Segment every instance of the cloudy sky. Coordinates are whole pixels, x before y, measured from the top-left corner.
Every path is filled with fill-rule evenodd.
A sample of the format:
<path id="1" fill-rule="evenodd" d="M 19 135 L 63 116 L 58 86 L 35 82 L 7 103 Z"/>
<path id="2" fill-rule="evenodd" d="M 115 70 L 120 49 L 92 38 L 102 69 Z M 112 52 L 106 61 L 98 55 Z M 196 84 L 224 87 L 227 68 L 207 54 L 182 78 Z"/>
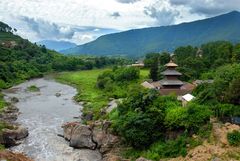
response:
<path id="1" fill-rule="evenodd" d="M 122 31 L 137 28 L 149 27 L 166 25 L 177 24 L 210 17 L 235 10 L 240 10 L 240 0 L 0 0 L 0 20 L 18 29 L 17 34 L 34 42 L 42 40 L 64 40 L 74 42 L 78 44 L 82 44 L 91 41 L 104 34 Z"/>

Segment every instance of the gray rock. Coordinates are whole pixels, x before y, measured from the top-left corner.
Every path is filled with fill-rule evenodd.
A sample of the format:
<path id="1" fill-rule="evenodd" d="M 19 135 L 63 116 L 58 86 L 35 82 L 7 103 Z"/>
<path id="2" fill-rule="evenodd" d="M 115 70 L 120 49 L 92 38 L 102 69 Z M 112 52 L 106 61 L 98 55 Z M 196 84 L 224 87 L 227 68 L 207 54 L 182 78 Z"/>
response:
<path id="1" fill-rule="evenodd" d="M 16 103 L 19 102 L 19 99 L 15 97 L 12 97 L 11 100 L 12 103 Z"/>
<path id="2" fill-rule="evenodd" d="M 85 148 L 94 149 L 92 150 L 96 149 L 97 144 L 93 142 L 92 137 L 92 132 L 90 128 L 88 126 L 84 125 L 78 125 L 76 126 L 72 129 L 72 131 L 70 141 L 70 146 L 76 148 Z"/>
<path id="3" fill-rule="evenodd" d="M 55 95 L 56 97 L 60 97 L 61 95 L 61 93 L 56 93 Z"/>
<path id="4" fill-rule="evenodd" d="M 67 123 L 63 125 L 62 126 L 64 133 L 63 135 L 66 140 L 70 141 L 72 134 L 72 132 L 75 126 L 76 126 L 80 123 L 76 122 L 69 122 L 71 123 Z"/>
<path id="5" fill-rule="evenodd" d="M 119 139 L 118 137 L 106 132 L 99 128 L 94 128 L 93 133 L 93 138 L 94 142 L 96 142 L 98 146 L 96 147 L 99 149 L 100 153 L 105 154 L 109 152 L 119 143 Z"/>

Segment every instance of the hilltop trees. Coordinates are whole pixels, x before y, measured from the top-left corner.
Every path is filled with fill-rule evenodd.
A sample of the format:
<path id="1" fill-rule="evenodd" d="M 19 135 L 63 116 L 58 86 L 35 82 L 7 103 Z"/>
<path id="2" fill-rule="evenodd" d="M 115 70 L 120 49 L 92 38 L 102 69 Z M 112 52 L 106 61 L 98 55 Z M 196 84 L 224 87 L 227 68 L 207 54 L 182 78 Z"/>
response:
<path id="1" fill-rule="evenodd" d="M 6 24 L 2 22 L 0 22 L 0 32 L 12 32 L 12 28 Z"/>

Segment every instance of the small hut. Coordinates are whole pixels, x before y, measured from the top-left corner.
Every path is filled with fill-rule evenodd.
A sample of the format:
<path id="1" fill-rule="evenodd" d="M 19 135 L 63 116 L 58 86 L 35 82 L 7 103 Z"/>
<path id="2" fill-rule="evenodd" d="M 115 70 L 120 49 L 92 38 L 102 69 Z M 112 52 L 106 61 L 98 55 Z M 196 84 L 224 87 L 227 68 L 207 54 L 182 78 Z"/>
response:
<path id="1" fill-rule="evenodd" d="M 189 94 L 186 94 L 182 96 L 182 106 L 185 107 L 186 106 L 188 102 L 192 101 L 195 97 L 193 95 Z"/>

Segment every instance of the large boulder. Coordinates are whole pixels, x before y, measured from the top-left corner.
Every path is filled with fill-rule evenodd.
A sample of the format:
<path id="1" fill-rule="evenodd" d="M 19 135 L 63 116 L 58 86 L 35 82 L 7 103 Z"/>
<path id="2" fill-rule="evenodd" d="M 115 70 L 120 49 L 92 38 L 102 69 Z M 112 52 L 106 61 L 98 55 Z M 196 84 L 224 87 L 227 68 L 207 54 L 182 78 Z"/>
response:
<path id="1" fill-rule="evenodd" d="M 13 128 L 9 129 L 3 129 L 0 135 L 0 144 L 2 144 L 8 147 L 12 146 L 17 145 L 19 144 L 19 140 L 26 138 L 28 135 L 29 134 L 27 128 L 26 128 L 22 126 L 13 126 Z"/>
<path id="2" fill-rule="evenodd" d="M 64 134 L 63 135 L 66 140 L 70 141 L 72 134 L 72 132 L 75 126 L 79 125 L 79 122 L 69 122 L 67 123 L 62 125 L 63 131 L 64 129 Z"/>
<path id="3" fill-rule="evenodd" d="M 70 141 L 70 146 L 76 148 L 98 149 L 100 153 L 104 155 L 112 151 L 120 141 L 118 137 L 114 135 L 111 134 L 108 129 L 110 127 L 111 123 L 112 122 L 106 121 L 97 121 L 93 123 L 90 126 L 84 125 L 78 122 L 73 122 L 64 124 L 62 127 L 64 131 L 63 137 L 67 140 Z"/>
<path id="4" fill-rule="evenodd" d="M 64 130 L 64 138 L 69 141 L 70 141 L 70 146 L 76 148 L 81 148 L 96 149 L 97 145 L 94 141 L 93 143 L 92 135 L 92 131 L 90 127 L 86 125 L 83 125 L 77 122 L 72 122 L 74 123 L 69 123 L 65 124 L 62 126 Z"/>

